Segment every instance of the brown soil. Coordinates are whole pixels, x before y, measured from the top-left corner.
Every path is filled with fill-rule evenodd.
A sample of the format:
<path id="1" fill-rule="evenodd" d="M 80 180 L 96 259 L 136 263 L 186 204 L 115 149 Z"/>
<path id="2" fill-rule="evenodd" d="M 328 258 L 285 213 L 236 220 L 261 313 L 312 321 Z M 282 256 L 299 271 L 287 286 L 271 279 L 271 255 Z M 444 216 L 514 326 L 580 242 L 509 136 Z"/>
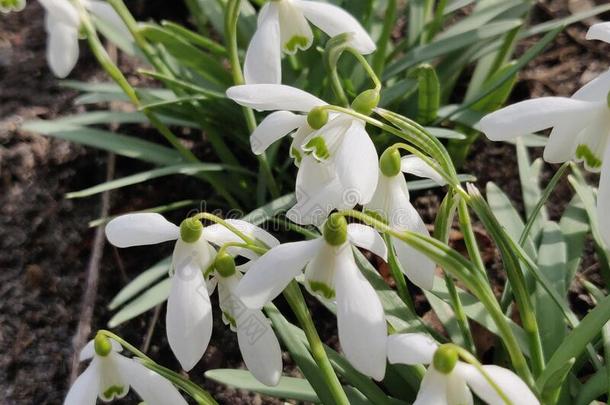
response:
<path id="1" fill-rule="evenodd" d="M 86 223 L 100 214 L 100 197 L 74 201 L 63 198 L 66 192 L 80 189 L 103 181 L 106 171 L 107 157 L 105 153 L 18 130 L 21 121 L 32 118 L 52 118 L 81 110 L 72 104 L 75 93 L 59 87 L 56 80 L 49 72 L 43 55 L 46 41 L 41 10 L 37 3 L 31 2 L 23 13 L 0 16 L 0 386 L 2 405 L 33 404 L 61 404 L 66 391 L 72 350 L 72 339 L 80 313 L 86 265 L 91 252 L 94 232 Z M 531 96 L 568 95 L 609 66 L 608 48 L 583 41 L 587 24 L 576 24 L 561 35 L 551 48 L 524 70 L 513 97 L 515 101 Z M 125 253 L 106 246 L 92 329 L 103 328 L 111 314 L 104 307 L 124 284 L 148 266 L 169 253 L 169 249 L 131 249 Z M 222 403 L 280 403 L 260 396 L 231 390 L 202 379 L 203 372 L 210 368 L 243 367 L 234 335 L 221 324 L 217 313 L 214 337 L 205 357 L 190 375 L 209 390 Z M 521 196 L 513 147 L 481 140 L 474 146 L 466 171 L 478 175 L 478 185 L 482 190 L 487 181 L 493 181 L 511 196 L 521 210 Z M 168 201 L 167 195 L 203 200 L 210 193 L 188 179 L 177 178 L 172 181 L 155 181 L 112 194 L 112 214 L 153 206 Z M 163 315 L 155 327 L 149 354 L 171 369 L 179 369 L 165 341 Z M 154 315 L 149 312 L 115 331 L 139 347 Z M 90 81 L 104 79 L 83 46 L 81 59 L 71 78 Z M 534 21 L 544 21 L 567 13 L 566 0 L 540 3 L 533 16 Z M 418 194 L 416 205 L 428 223 L 432 222 L 439 199 L 439 192 L 430 191 Z M 563 184 L 554 195 L 551 217 L 557 219 L 572 191 Z M 143 168 L 139 164 L 119 158 L 117 162 L 117 177 Z M 324 322 L 321 333 L 330 344 L 336 346 L 333 321 Z M 162 9 L 153 4 L 144 8 L 141 1 L 139 13 Z M 317 319 L 330 319 L 322 309 L 315 309 Z M 137 127 L 131 129 L 144 136 L 155 134 Z M 286 355 L 287 373 L 294 369 Z M 552 175 L 552 168 L 546 168 L 545 181 Z M 186 213 L 177 211 L 175 220 Z M 182 10 L 171 9 L 178 17 Z M 163 18 L 172 18 L 163 12 Z"/>

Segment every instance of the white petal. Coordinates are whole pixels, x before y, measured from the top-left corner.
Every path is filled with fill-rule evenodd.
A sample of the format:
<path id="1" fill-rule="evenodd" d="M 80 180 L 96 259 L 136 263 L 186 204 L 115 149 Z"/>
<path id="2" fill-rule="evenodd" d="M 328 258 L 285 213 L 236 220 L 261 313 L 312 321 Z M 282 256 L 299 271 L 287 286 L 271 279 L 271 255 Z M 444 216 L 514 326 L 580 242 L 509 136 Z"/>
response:
<path id="1" fill-rule="evenodd" d="M 401 158 L 401 171 L 405 173 L 413 174 L 419 177 L 431 179 L 435 182 L 440 185 L 444 185 L 446 183 L 442 176 L 437 172 L 430 166 L 420 158 L 415 155 L 409 155 Z"/>
<path id="2" fill-rule="evenodd" d="M 205 281 L 199 268 L 190 261 L 184 268 L 178 269 L 172 278 L 172 283 L 167 305 L 166 328 L 169 345 L 184 370 L 188 371 L 192 369 L 202 357 L 209 343 L 212 331 L 212 316 L 211 305 Z"/>
<path id="3" fill-rule="evenodd" d="M 335 283 L 337 307 L 337 317 L 339 341 L 347 359 L 358 371 L 373 378 L 378 381 L 382 380 L 385 374 L 387 347 L 387 328 L 383 308 L 375 290 L 359 271 L 352 254 L 343 256 L 346 260 L 338 260 L 336 264 Z"/>
<path id="4" fill-rule="evenodd" d="M 105 402 L 106 402 L 125 397 L 129 391 L 130 387 L 129 383 L 120 372 L 120 359 L 123 357 L 119 354 L 111 352 L 111 353 L 104 357 L 97 356 L 92 360 L 97 364 L 99 379 L 99 398 Z"/>
<path id="5" fill-rule="evenodd" d="M 392 237 L 393 246 L 395 247 L 397 257 L 405 274 L 414 284 L 423 289 L 430 290 L 432 287 L 434 279 L 435 263 L 424 254 L 396 238 Z M 400 211 L 394 212 L 389 219 L 390 225 L 400 230 L 407 230 L 419 233 L 426 236 L 430 235 L 428 229 L 415 208 L 409 203 L 404 205 Z"/>
<path id="6" fill-rule="evenodd" d="M 89 11 L 96 16 L 116 29 L 118 33 L 122 34 L 127 38 L 131 38 L 131 34 L 129 30 L 121 18 L 110 4 L 105 1 L 95 0 L 87 0 L 84 4 Z"/>
<path id="7" fill-rule="evenodd" d="M 489 114 L 482 119 L 477 126 L 491 141 L 504 141 L 552 127 L 576 121 L 585 123 L 587 115 L 591 109 L 591 103 L 578 100 L 560 97 L 545 97 L 536 99 L 528 100 L 514 104 Z"/>
<path id="8" fill-rule="evenodd" d="M 512 403 L 522 405 L 538 405 L 539 401 L 525 383 L 516 374 L 509 370 L 495 365 L 486 365 L 482 367 L 488 375 Z M 465 363 L 458 362 L 455 371 L 462 375 L 466 382 L 476 395 L 490 405 L 503 405 L 505 403 L 495 390 L 475 367 Z"/>
<path id="9" fill-rule="evenodd" d="M 610 70 L 606 71 L 594 79 L 589 82 L 584 86 L 572 95 L 572 98 L 579 100 L 595 102 L 606 102 L 607 95 L 610 90 Z"/>
<path id="10" fill-rule="evenodd" d="M 353 203 L 352 207 L 357 204 L 365 204 L 370 201 L 375 191 L 377 185 L 379 169 L 377 152 L 373 143 L 365 129 L 364 123 L 358 120 L 353 120 L 350 129 L 346 131 L 341 142 L 341 146 L 338 151 L 335 160 L 337 168 L 337 174 L 345 188 L 346 198 L 346 203 Z"/>
<path id="11" fill-rule="evenodd" d="M 278 384 L 282 371 L 282 355 L 279 343 L 269 321 L 260 310 L 255 310 L 247 309 L 241 314 L 237 320 L 237 332 L 239 348 L 245 363 L 249 371 L 262 383 L 269 386 L 274 386 Z"/>
<path id="12" fill-rule="evenodd" d="M 71 26 L 77 29 L 80 23 L 80 20 L 77 9 L 67 0 L 39 0 L 39 2 L 44 8 L 47 13 L 52 16 L 55 21 Z M 47 29 L 49 28 L 47 25 Z"/>
<path id="13" fill-rule="evenodd" d="M 430 364 L 438 345 L 433 339 L 426 335 L 417 333 L 408 333 L 406 334 L 393 334 L 388 337 L 388 361 L 392 364 L 405 364 L 409 365 L 424 364 Z"/>
<path id="14" fill-rule="evenodd" d="M 176 405 L 187 405 L 187 403 L 174 386 L 167 380 L 153 371 L 147 368 L 136 360 L 127 358 L 122 356 L 118 356 L 117 361 L 121 375 L 138 394 L 147 405 L 165 405 L 169 404 Z"/>
<path id="15" fill-rule="evenodd" d="M 583 130 L 582 122 L 578 121 L 574 121 L 560 126 L 555 126 L 550 134 L 547 144 L 544 149 L 543 156 L 544 160 L 550 163 L 561 163 L 574 158 L 577 138 L 578 134 Z"/>
<path id="16" fill-rule="evenodd" d="M 204 272 L 211 266 L 216 255 L 216 251 L 211 246 L 204 237 L 193 243 L 189 243 L 185 242 L 180 239 L 176 242 L 172 256 L 172 268 L 174 272 L 188 265 L 192 265 L 195 266 Z"/>
<path id="17" fill-rule="evenodd" d="M 277 111 L 267 116 L 252 133 L 250 138 L 250 142 L 253 153 L 258 155 L 263 153 L 271 144 L 292 132 L 302 126 L 307 125 L 306 117 L 294 114 L 288 111 Z"/>
<path id="18" fill-rule="evenodd" d="M 63 405 L 95 405 L 97 400 L 99 388 L 97 362 L 92 362 L 80 376 L 75 381 L 69 391 L 64 401 Z"/>
<path id="19" fill-rule="evenodd" d="M 46 15 L 46 24 L 48 33 L 47 54 L 47 59 L 50 67 L 54 75 L 59 78 L 65 78 L 72 70 L 76 64 L 79 56 L 78 31 L 77 27 L 71 25 L 65 24 L 49 14 Z"/>
<path id="20" fill-rule="evenodd" d="M 597 198 L 597 213 L 599 225 L 599 229 L 606 246 L 610 246 L 610 215 L 608 215 L 608 210 L 610 206 L 610 146 L 608 146 L 605 152 L 604 161 L 602 167 Z"/>
<path id="21" fill-rule="evenodd" d="M 586 35 L 586 40 L 600 40 L 610 44 L 610 22 L 604 22 L 602 23 L 598 23 L 591 26 L 588 31 Z"/>
<path id="22" fill-rule="evenodd" d="M 259 240 L 269 247 L 277 246 L 279 242 L 275 237 L 265 230 L 246 221 L 235 219 L 226 219 L 225 221 L 236 228 L 239 231 L 252 238 Z M 240 243 L 245 242 L 230 230 L 221 224 L 215 224 L 204 228 L 204 237 L 209 241 L 219 246 L 233 242 Z"/>
<path id="23" fill-rule="evenodd" d="M 353 223 L 348 225 L 347 232 L 351 243 L 361 248 L 368 250 L 381 258 L 387 262 L 387 247 L 381 235 L 374 229 L 372 227 L 360 224 Z"/>
<path id="24" fill-rule="evenodd" d="M 244 65 L 244 76 L 247 84 L 271 83 L 280 84 L 282 75 L 281 68 L 281 56 L 280 31 L 277 6 L 272 3 L 266 3 L 264 12 L 261 10 L 258 27 L 253 36 L 247 50 Z"/>
<path id="25" fill-rule="evenodd" d="M 309 21 L 315 25 L 331 37 L 344 33 L 353 33 L 353 37 L 351 41 L 352 46 L 362 54 L 368 54 L 373 52 L 376 48 L 375 44 L 369 35 L 357 20 L 350 14 L 339 7 L 330 4 L 317 1 L 298 1 L 297 3 Z"/>
<path id="26" fill-rule="evenodd" d="M 253 84 L 251 85 L 243 85 L 230 87 L 226 92 L 227 96 L 239 104 L 245 106 L 261 111 L 266 110 L 288 110 L 293 111 L 308 112 L 314 107 L 326 105 L 326 103 L 318 98 L 304 91 L 294 87 L 278 84 Z"/>
<path id="27" fill-rule="evenodd" d="M 578 161 L 583 161 L 586 169 L 593 172 L 598 172 L 602 169 L 600 163 L 603 159 L 610 132 L 610 111 L 604 101 L 599 108 L 597 114 L 589 119 L 588 126 L 579 133 L 576 142 L 576 157 Z M 586 148 L 587 153 L 579 153 L 581 148 Z"/>
<path id="28" fill-rule="evenodd" d="M 309 48 L 313 41 L 313 34 L 310 27 L 301 10 L 295 6 L 296 2 L 292 0 L 284 0 L 277 3 L 278 5 L 280 24 L 280 34 L 282 50 L 289 54 L 294 54 L 299 50 L 305 50 Z"/>
<path id="29" fill-rule="evenodd" d="M 445 375 L 438 372 L 431 365 L 427 370 L 421 383 L 417 397 L 413 405 L 448 405 L 447 391 L 448 379 Z"/>
<path id="30" fill-rule="evenodd" d="M 463 376 L 459 373 L 453 372 L 448 375 L 447 392 L 447 397 L 449 405 L 473 405 L 473 397 L 471 392 L 467 385 L 465 380 Z"/>
<path id="31" fill-rule="evenodd" d="M 120 216 L 110 221 L 105 228 L 106 237 L 111 244 L 118 247 L 126 247 L 155 244 L 171 240 L 175 240 L 179 238 L 179 227 L 166 220 L 162 215 L 155 213 L 135 213 Z"/>
<path id="32" fill-rule="evenodd" d="M 320 248 L 322 240 L 319 238 L 314 240 L 282 244 L 271 249 L 253 264 L 244 276 L 235 292 L 247 306 L 253 309 L 259 309 L 279 295 L 292 279 L 298 275 Z"/>

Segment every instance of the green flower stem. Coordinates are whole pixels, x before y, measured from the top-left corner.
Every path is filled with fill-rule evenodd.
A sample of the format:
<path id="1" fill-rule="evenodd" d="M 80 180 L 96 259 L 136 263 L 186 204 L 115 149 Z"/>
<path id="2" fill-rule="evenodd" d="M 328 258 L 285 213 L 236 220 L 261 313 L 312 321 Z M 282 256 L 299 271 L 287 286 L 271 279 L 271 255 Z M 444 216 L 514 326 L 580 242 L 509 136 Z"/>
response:
<path id="1" fill-rule="evenodd" d="M 237 24 L 239 17 L 241 0 L 229 0 L 226 6 L 225 21 L 225 36 L 227 43 L 227 47 L 234 85 L 241 85 L 245 83 L 239 57 L 237 38 Z M 280 193 L 271 168 L 265 154 L 264 153 L 257 156 L 261 173 L 266 182 L 270 193 L 273 198 L 279 197 Z M 242 109 L 246 122 L 248 128 L 251 134 L 256 129 L 257 125 L 253 110 L 247 107 L 242 107 Z"/>
<path id="2" fill-rule="evenodd" d="M 469 256 L 478 270 L 484 281 L 489 282 L 487 276 L 486 270 L 480 252 L 473 229 L 471 219 L 466 201 L 463 198 L 459 198 L 458 205 L 458 218 L 460 226 L 464 239 L 464 240 Z"/>
<path id="3" fill-rule="evenodd" d="M 431 42 L 436 35 L 440 30 L 442 26 L 444 19 L 444 12 L 447 4 L 447 0 L 439 0 L 436 7 L 433 20 L 429 23 L 427 31 L 425 32 L 426 42 L 427 43 Z"/>
<path id="4" fill-rule="evenodd" d="M 374 69 L 373 69 L 364 56 L 353 48 L 349 47 L 345 49 L 354 56 L 364 69 L 367 74 L 372 81 L 376 90 L 381 90 L 382 84 Z"/>
<path id="5" fill-rule="evenodd" d="M 377 44 L 377 49 L 373 56 L 373 62 L 372 60 L 373 69 L 377 75 L 381 76 L 386 63 L 387 49 L 388 45 L 391 40 L 391 35 L 395 25 L 397 10 L 397 0 L 388 0 L 384 18 L 384 22 L 381 34 Z"/>
<path id="6" fill-rule="evenodd" d="M 410 246 L 423 253 L 441 265 L 454 276 L 464 283 L 482 303 L 489 313 L 497 327 L 515 370 L 530 387 L 534 387 L 534 380 L 525 358 L 519 347 L 517 340 L 489 285 L 481 280 L 477 275 L 477 271 L 472 264 L 460 254 L 438 240 L 410 231 L 399 232 L 380 221 L 362 212 L 354 210 L 347 210 L 337 213 L 357 219 L 383 233 L 388 233 L 406 243 Z"/>
<path id="7" fill-rule="evenodd" d="M 410 311 L 409 316 L 412 317 L 416 317 L 415 305 L 408 289 L 407 282 L 403 273 L 399 266 L 391 239 L 389 234 L 384 233 L 383 236 L 385 243 L 388 248 L 388 264 L 392 277 L 396 284 L 398 295 Z"/>
<path id="8" fill-rule="evenodd" d="M 219 224 L 227 228 L 245 242 L 246 244 L 255 246 L 264 247 L 260 242 L 252 238 L 239 230 L 238 228 L 217 216 L 206 212 L 202 212 L 195 215 L 193 218 L 200 220 L 208 220 L 215 223 Z"/>
<path id="9" fill-rule="evenodd" d="M 283 294 L 296 317 L 308 340 L 313 358 L 318 365 L 337 405 L 349 405 L 349 401 L 334 370 L 318 334 L 301 291 L 297 283 L 293 280 L 286 288 Z"/>
<path id="10" fill-rule="evenodd" d="M 458 326 L 463 337 L 465 346 L 471 351 L 475 353 L 476 349 L 466 314 L 456 288 L 455 283 L 450 274 L 444 271 L 444 278 L 449 294 L 451 306 L 454 312 Z M 444 199 L 439 210 L 435 224 L 434 237 L 438 240 L 444 243 L 448 243 L 449 237 L 449 232 L 455 213 L 455 199 L 450 191 Z"/>
<path id="11" fill-rule="evenodd" d="M 154 371 L 174 384 L 184 391 L 201 405 L 218 405 L 212 396 L 206 391 L 194 383 L 180 375 L 158 364 L 145 354 L 119 336 L 108 330 L 99 330 L 98 333 L 116 341 L 133 354 L 140 359 L 143 365 Z"/>

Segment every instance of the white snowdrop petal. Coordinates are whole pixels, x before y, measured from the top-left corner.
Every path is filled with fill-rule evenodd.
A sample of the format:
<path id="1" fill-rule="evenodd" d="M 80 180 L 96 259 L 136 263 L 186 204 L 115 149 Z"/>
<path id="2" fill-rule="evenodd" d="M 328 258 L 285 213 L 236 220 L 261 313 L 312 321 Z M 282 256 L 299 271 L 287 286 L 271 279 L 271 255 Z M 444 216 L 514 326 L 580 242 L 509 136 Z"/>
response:
<path id="1" fill-rule="evenodd" d="M 488 375 L 512 403 L 523 405 L 538 405 L 539 401 L 525 383 L 513 372 L 507 369 L 493 365 L 486 365 L 482 367 Z M 504 405 L 505 402 L 479 371 L 475 367 L 459 361 L 454 372 L 459 373 L 466 381 L 468 385 L 476 395 L 490 405 Z"/>
<path id="2" fill-rule="evenodd" d="M 280 30 L 281 46 L 283 51 L 289 54 L 294 54 L 299 50 L 305 50 L 309 48 L 313 41 L 313 34 L 310 27 L 301 10 L 295 6 L 296 2 L 292 0 L 285 0 L 277 3 L 279 15 L 280 25 L 279 23 Z"/>
<path id="3" fill-rule="evenodd" d="M 279 343 L 269 321 L 260 310 L 255 310 L 247 309 L 242 312 L 237 320 L 237 333 L 239 348 L 247 368 L 261 383 L 269 386 L 273 386 L 277 385 L 282 373 L 282 355 Z"/>
<path id="4" fill-rule="evenodd" d="M 572 121 L 574 122 L 564 124 L 560 126 L 555 126 L 551 132 L 547 143 L 544 149 L 543 156 L 544 160 L 550 163 L 561 163 L 574 158 L 577 136 L 583 130 L 583 123 L 579 121 Z"/>
<path id="5" fill-rule="evenodd" d="M 430 364 L 438 345 L 433 339 L 426 335 L 417 333 L 407 333 L 405 334 L 395 334 L 388 336 L 388 361 L 392 364 L 405 364 L 409 365 L 424 364 Z"/>
<path id="6" fill-rule="evenodd" d="M 387 262 L 387 247 L 382 236 L 376 230 L 369 226 L 355 223 L 350 223 L 347 228 L 349 239 L 351 243 L 361 248 L 368 250 L 381 258 Z"/>
<path id="7" fill-rule="evenodd" d="M 415 155 L 408 155 L 401 158 L 401 172 L 412 174 L 419 177 L 431 179 L 435 182 L 440 185 L 444 185 L 446 183 L 442 176 L 438 174 L 435 170 L 420 158 Z"/>
<path id="8" fill-rule="evenodd" d="M 513 139 L 517 137 L 566 123 L 576 120 L 583 120 L 583 115 L 591 109 L 591 103 L 578 100 L 560 97 L 544 97 L 520 102 L 501 109 L 485 116 L 477 125 L 477 129 L 483 132 L 491 141 L 504 141 Z"/>
<path id="9" fill-rule="evenodd" d="M 184 370 L 188 371 L 192 369 L 202 357 L 208 345 L 212 332 L 212 316 L 211 305 L 206 284 L 199 267 L 192 260 L 182 268 L 176 269 L 171 281 L 171 288 L 167 304 L 166 329 L 169 345 Z"/>
<path id="10" fill-rule="evenodd" d="M 593 102 L 606 102 L 607 95 L 610 90 L 610 69 L 590 81 L 571 96 L 574 99 Z"/>
<path id="11" fill-rule="evenodd" d="M 187 405 L 185 399 L 180 395 L 178 391 L 169 381 L 153 371 L 147 368 L 136 360 L 127 358 L 119 355 L 117 359 L 118 370 L 123 377 L 147 405 Z"/>
<path id="12" fill-rule="evenodd" d="M 98 365 L 96 361 L 93 361 L 79 377 L 75 381 L 69 391 L 64 401 L 63 405 L 95 405 L 97 400 L 99 389 L 99 384 Z"/>
<path id="13" fill-rule="evenodd" d="M 272 3 L 267 3 L 259 15 L 259 21 L 257 29 L 254 34 L 248 47 L 245 58 L 244 67 L 244 76 L 247 84 L 271 83 L 280 84 L 282 75 L 281 64 L 281 50 L 279 20 L 277 6 Z"/>
<path id="14" fill-rule="evenodd" d="M 237 294 L 247 307 L 254 309 L 259 309 L 279 295 L 292 279 L 298 275 L 320 248 L 321 239 L 282 244 L 273 248 L 255 262 L 244 276 L 236 290 Z"/>
<path id="15" fill-rule="evenodd" d="M 610 216 L 607 211 L 610 206 L 610 144 L 606 149 L 599 182 L 599 188 L 597 198 L 597 212 L 599 227 L 601 234 L 606 246 L 610 246 Z"/>
<path id="16" fill-rule="evenodd" d="M 326 103 L 318 98 L 304 91 L 294 87 L 280 84 L 249 84 L 230 87 L 226 93 L 229 98 L 241 105 L 256 109 L 260 111 L 267 110 L 284 110 L 305 112 L 309 112 L 312 108 L 325 105 Z"/>
<path id="17" fill-rule="evenodd" d="M 64 78 L 68 76 L 76 64 L 79 56 L 78 31 L 77 26 L 68 25 L 47 14 L 46 19 L 46 24 L 48 33 L 47 46 L 47 59 L 50 67 L 54 75 L 59 78 Z"/>
<path id="18" fill-rule="evenodd" d="M 604 22 L 602 23 L 598 23 L 591 26 L 588 31 L 586 35 L 586 40 L 600 40 L 610 44 L 610 22 Z"/>
<path id="19" fill-rule="evenodd" d="M 369 35 L 359 22 L 350 14 L 339 7 L 326 3 L 318 1 L 313 1 L 299 0 L 296 3 L 303 12 L 308 20 L 331 37 L 344 33 L 352 33 L 353 37 L 351 41 L 352 46 L 362 54 L 368 54 L 373 52 L 377 47 Z"/>
<path id="20" fill-rule="evenodd" d="M 419 391 L 415 401 L 412 405 L 449 405 L 447 394 L 448 380 L 446 376 L 437 371 L 431 365 L 427 370 L 421 383 Z"/>
<path id="21" fill-rule="evenodd" d="M 106 237 L 111 244 L 121 248 L 126 247 L 155 244 L 171 240 L 175 240 L 179 238 L 179 227 L 166 220 L 162 215 L 155 213 L 136 213 L 119 216 L 115 218 L 108 223 L 105 228 Z"/>
<path id="22" fill-rule="evenodd" d="M 465 379 L 463 377 L 460 373 L 452 372 L 447 377 L 447 397 L 449 405 L 473 405 L 474 402 L 472 394 L 466 383 Z"/>
<path id="23" fill-rule="evenodd" d="M 384 311 L 376 292 L 359 270 L 356 264 L 351 251 L 337 259 L 335 271 L 335 283 L 337 310 L 338 333 L 341 347 L 348 361 L 360 372 L 378 381 L 382 380 L 385 374 L 387 347 L 387 329 Z"/>
<path id="24" fill-rule="evenodd" d="M 89 11 L 96 16 L 113 27 L 119 33 L 123 35 L 127 38 L 132 38 L 129 30 L 121 18 L 110 4 L 105 1 L 95 0 L 87 0 L 84 4 Z"/>
<path id="25" fill-rule="evenodd" d="M 72 26 L 77 29 L 80 23 L 78 12 L 74 6 L 67 0 L 38 0 L 48 14 L 52 16 L 55 21 L 61 23 Z"/>
<path id="26" fill-rule="evenodd" d="M 244 233 L 248 237 L 256 239 L 262 242 L 269 247 L 277 246 L 280 242 L 275 237 L 265 230 L 249 222 L 237 219 L 226 219 L 225 221 L 236 228 L 240 232 Z M 245 243 L 242 239 L 222 224 L 214 224 L 205 228 L 204 229 L 203 236 L 210 242 L 215 244 L 221 246 L 227 243 Z"/>
<path id="27" fill-rule="evenodd" d="M 102 401 L 107 402 L 125 397 L 129 391 L 130 387 L 129 383 L 120 372 L 120 361 L 122 355 L 112 352 L 104 357 L 96 356 L 93 361 L 97 363 L 99 379 L 99 397 Z"/>
<path id="28" fill-rule="evenodd" d="M 302 126 L 307 125 L 305 116 L 294 114 L 288 111 L 277 111 L 267 116 L 259 125 L 250 136 L 250 142 L 253 153 L 258 155 L 263 153 L 270 145 Z"/>

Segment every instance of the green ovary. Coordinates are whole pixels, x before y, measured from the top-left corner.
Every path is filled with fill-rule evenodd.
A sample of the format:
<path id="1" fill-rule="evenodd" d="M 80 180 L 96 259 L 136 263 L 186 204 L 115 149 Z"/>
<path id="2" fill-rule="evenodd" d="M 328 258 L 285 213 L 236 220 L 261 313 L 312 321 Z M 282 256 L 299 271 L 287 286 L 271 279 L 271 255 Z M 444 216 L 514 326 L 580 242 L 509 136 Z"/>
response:
<path id="1" fill-rule="evenodd" d="M 601 168 L 602 162 L 600 158 L 596 156 L 586 144 L 579 144 L 576 150 L 576 157 L 579 159 L 584 161 L 587 167 L 594 169 Z"/>
<path id="2" fill-rule="evenodd" d="M 306 37 L 300 36 L 293 36 L 289 41 L 285 43 L 284 47 L 287 52 L 292 53 L 296 52 L 297 48 L 299 49 L 303 49 L 307 48 L 308 44 L 308 40 Z"/>
<path id="3" fill-rule="evenodd" d="M 321 295 L 325 298 L 328 299 L 333 299 L 335 296 L 335 292 L 331 287 L 326 284 L 322 282 L 316 281 L 308 281 L 309 286 L 312 291 Z"/>
<path id="4" fill-rule="evenodd" d="M 110 400 L 114 398 L 115 396 L 118 397 L 124 393 L 125 388 L 126 387 L 122 386 L 113 385 L 108 388 L 102 393 L 102 397 L 106 400 Z"/>

